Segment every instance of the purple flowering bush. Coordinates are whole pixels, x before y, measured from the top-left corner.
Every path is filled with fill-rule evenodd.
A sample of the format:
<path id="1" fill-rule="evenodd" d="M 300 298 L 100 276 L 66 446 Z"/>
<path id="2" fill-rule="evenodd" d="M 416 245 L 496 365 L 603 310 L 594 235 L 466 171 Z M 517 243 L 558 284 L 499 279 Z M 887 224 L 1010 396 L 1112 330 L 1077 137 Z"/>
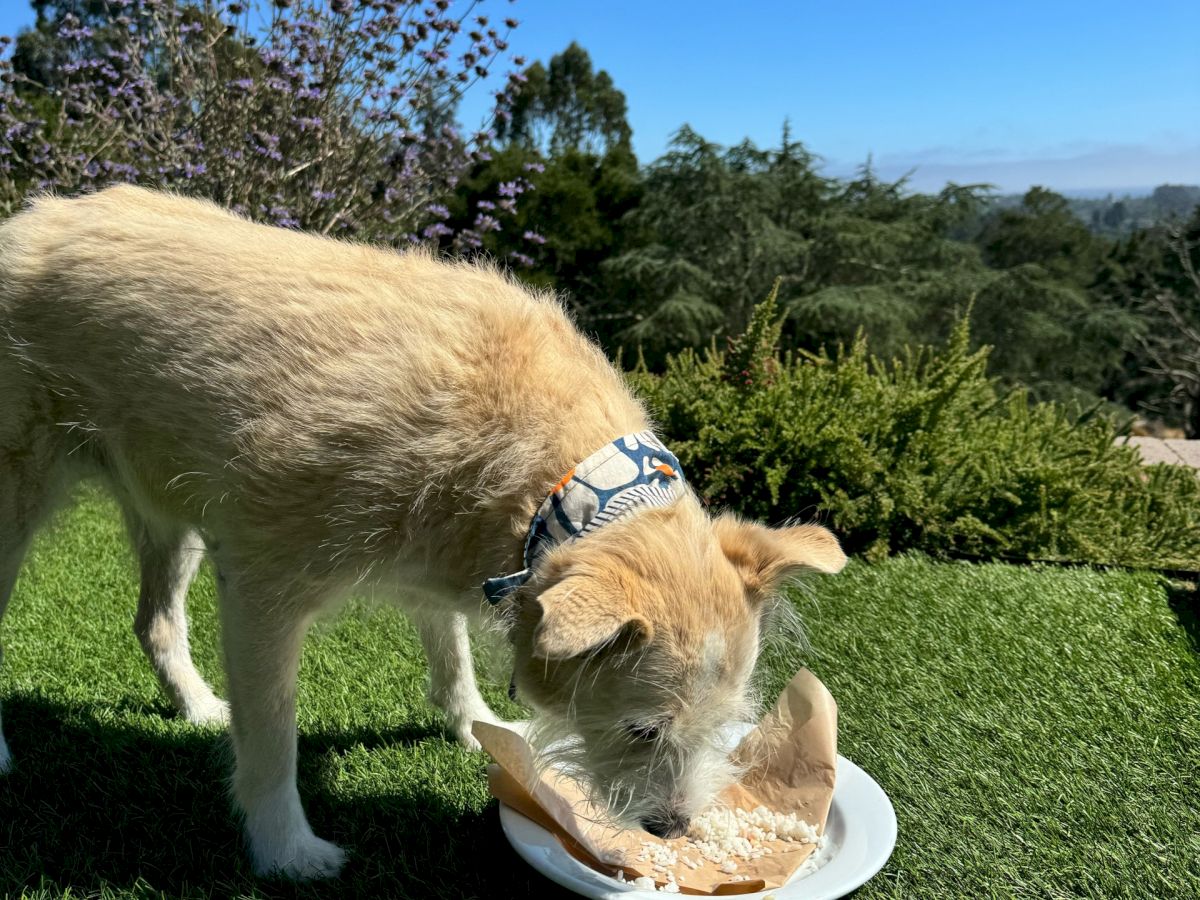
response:
<path id="1" fill-rule="evenodd" d="M 209 198 L 262 222 L 317 232 L 396 244 L 435 241 L 462 253 L 481 246 L 483 235 L 498 230 L 513 214 L 523 183 L 479 204 L 468 224 L 451 230 L 444 200 L 469 168 L 487 158 L 490 131 L 462 134 L 454 119 L 458 100 L 501 65 L 516 20 L 483 15 L 480 0 L 301 0 L 256 0 L 216 3 L 206 0 L 105 0 L 86 4 L 58 2 L 40 28 L 54 45 L 52 65 L 24 68 L 6 51 L 0 65 L 0 213 L 11 214 L 30 192 L 91 190 L 115 182 L 133 182 Z M 495 94 L 497 116 L 504 117 L 521 74 L 512 70 Z M 0 37 L 0 46 L 10 51 L 13 40 Z"/>

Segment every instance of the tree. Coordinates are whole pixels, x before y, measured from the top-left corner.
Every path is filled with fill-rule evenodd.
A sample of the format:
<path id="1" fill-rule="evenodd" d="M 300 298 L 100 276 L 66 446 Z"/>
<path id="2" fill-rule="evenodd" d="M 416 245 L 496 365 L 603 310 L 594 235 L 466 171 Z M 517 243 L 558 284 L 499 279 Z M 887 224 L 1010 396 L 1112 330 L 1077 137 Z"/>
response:
<path id="1" fill-rule="evenodd" d="M 522 73 L 512 101 L 511 118 L 501 114 L 496 124 L 498 146 L 470 173 L 457 192 L 451 224 L 469 225 L 472 216 L 489 212 L 497 193 L 521 192 L 524 196 L 513 227 L 487 236 L 483 248 L 520 269 L 525 280 L 562 290 L 584 320 L 599 290 L 598 266 L 620 246 L 623 216 L 637 203 L 640 192 L 636 160 L 630 146 L 631 131 L 625 119 L 625 99 L 604 70 L 595 71 L 586 51 L 574 43 L 544 66 L 537 61 Z"/>
<path id="2" fill-rule="evenodd" d="M 119 4 L 88 0 L 37 0 L 38 26 L 22 37 L 12 59 L 0 63 L 0 211 L 13 211 L 30 189 L 88 190 L 116 181 L 139 182 L 208 197 L 259 220 L 283 226 L 403 244 L 446 235 L 442 201 L 474 160 L 474 148 L 487 136 L 463 137 L 453 125 L 453 110 L 462 93 L 486 75 L 504 51 L 514 20 L 492 26 L 473 0 L 438 0 L 427 9 L 415 0 L 317 0 L 190 3 L 179 0 L 132 0 Z M 479 231 L 468 226 L 454 235 L 457 249 L 479 244 Z"/>
<path id="3" fill-rule="evenodd" d="M 932 340 L 947 334 L 981 286 L 981 265 L 975 248 L 952 238 L 977 213 L 982 202 L 982 187 L 948 185 L 935 196 L 908 191 L 906 180 L 889 181 L 878 178 L 869 160 L 854 178 L 837 183 L 826 209 L 812 224 L 813 255 L 808 267 L 808 281 L 789 305 L 795 339 L 801 347 L 848 342 L 860 328 L 868 332 L 877 351 L 887 356 L 900 353 L 906 345 Z"/>
<path id="4" fill-rule="evenodd" d="M 978 241 L 983 251 L 985 261 L 994 268 L 1009 269 L 1024 265 L 1037 265 L 1051 276 L 1081 285 L 1086 284 L 1095 270 L 1102 248 L 1084 223 L 1072 211 L 1065 197 L 1041 187 L 1033 187 L 1025 194 L 1019 207 L 999 211 L 986 222 Z"/>
<path id="5" fill-rule="evenodd" d="M 762 150 L 747 142 L 724 150 L 686 127 L 676 134 L 668 153 L 646 169 L 644 201 L 630 216 L 630 249 L 605 265 L 608 303 L 618 327 L 607 336 L 612 344 L 643 352 L 652 364 L 673 350 L 738 333 L 744 328 L 754 305 L 781 276 L 779 303 L 788 316 L 783 335 L 787 344 L 809 348 L 849 339 L 863 326 L 887 355 L 953 318 L 955 305 L 964 308 L 971 292 L 960 282 L 963 269 L 980 269 L 974 249 L 949 239 L 948 232 L 978 205 L 978 188 L 953 186 L 935 197 L 909 193 L 902 182 L 882 182 L 868 165 L 851 181 L 839 182 L 820 175 L 817 159 L 793 138 L 786 122 L 777 148 Z"/>
<path id="6" fill-rule="evenodd" d="M 627 120 L 626 98 L 606 71 L 595 71 L 588 53 L 574 41 L 565 50 L 551 58 L 548 67 L 537 61 L 525 71 L 522 87 L 516 92 L 510 111 L 497 122 L 497 136 L 501 142 L 536 150 L 544 157 L 553 158 L 567 151 L 575 151 L 602 158 L 612 151 L 630 151 L 632 132 Z"/>
<path id="7" fill-rule="evenodd" d="M 973 329 L 978 339 L 994 346 L 992 371 L 1029 386 L 1036 398 L 1093 402 L 1121 369 L 1125 344 L 1142 326 L 1135 311 L 1093 288 L 1111 244 L 1092 233 L 1063 196 L 1042 187 L 1030 188 L 1017 207 L 997 210 L 986 216 L 976 240 L 993 275 L 978 291 L 974 304 Z M 1120 204 L 1110 208 L 1123 215 Z"/>
<path id="8" fill-rule="evenodd" d="M 778 274 L 795 279 L 810 251 L 799 219 L 807 219 L 828 189 L 827 181 L 816 174 L 813 157 L 789 137 L 779 151 L 761 151 L 748 141 L 725 152 L 685 126 L 675 136 L 668 152 L 645 170 L 643 202 L 628 216 L 629 249 L 604 264 L 605 298 L 590 312 L 607 344 L 641 350 L 654 360 L 679 347 L 708 343 L 711 338 L 745 326 L 754 304 L 766 294 Z"/>
<path id="9" fill-rule="evenodd" d="M 1140 318 L 1140 327 L 1129 334 L 1122 372 L 1108 385 L 1111 396 L 1129 405 L 1164 417 L 1169 423 L 1181 425 L 1190 439 L 1200 437 L 1200 250 L 1200 206 L 1196 207 L 1188 221 L 1165 225 L 1133 235 L 1113 252 L 1096 287 L 1097 293 L 1113 300 Z"/>
<path id="10" fill-rule="evenodd" d="M 1161 216 L 1181 219 L 1187 217 L 1200 202 L 1200 188 L 1193 186 L 1164 184 L 1156 187 L 1151 196 L 1151 203 Z"/>
<path id="11" fill-rule="evenodd" d="M 1117 201 L 1110 206 L 1102 215 L 1102 221 L 1105 228 L 1114 233 L 1119 233 L 1123 224 L 1128 217 L 1128 210 L 1124 201 Z"/>

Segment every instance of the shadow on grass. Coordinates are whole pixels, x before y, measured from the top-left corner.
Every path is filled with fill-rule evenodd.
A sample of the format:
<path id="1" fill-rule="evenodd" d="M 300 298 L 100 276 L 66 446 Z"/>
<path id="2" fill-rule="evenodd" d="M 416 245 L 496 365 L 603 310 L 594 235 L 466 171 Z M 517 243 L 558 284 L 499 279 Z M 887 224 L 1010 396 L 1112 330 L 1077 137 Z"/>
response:
<path id="1" fill-rule="evenodd" d="M 1192 652 L 1200 656 L 1200 586 L 1192 582 L 1172 581 L 1166 587 L 1168 605 L 1187 635 Z"/>
<path id="2" fill-rule="evenodd" d="M 374 795 L 347 800 L 328 790 L 319 770 L 328 751 L 343 752 L 355 747 L 412 747 L 441 735 L 423 728 L 305 734 L 300 741 L 300 788 L 314 831 L 350 850 L 350 863 L 338 881 L 304 885 L 262 881 L 252 878 L 226 794 L 230 752 L 223 735 L 173 727 L 149 728 L 106 719 L 109 708 L 53 702 L 37 695 L 14 695 L 4 700 L 4 723 L 15 757 L 16 769 L 0 782 L 0 894 L 13 895 L 24 889 L 57 895 L 217 896 L 298 897 L 491 897 L 564 896 L 517 858 L 501 834 L 494 802 L 481 813 L 458 806 L 419 783 L 407 783 L 404 796 Z"/>

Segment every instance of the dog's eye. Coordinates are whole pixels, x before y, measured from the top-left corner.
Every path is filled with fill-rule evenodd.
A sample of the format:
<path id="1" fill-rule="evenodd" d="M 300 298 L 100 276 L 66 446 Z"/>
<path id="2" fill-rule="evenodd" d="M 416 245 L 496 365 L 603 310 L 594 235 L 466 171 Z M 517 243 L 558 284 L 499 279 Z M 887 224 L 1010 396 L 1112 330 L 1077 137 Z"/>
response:
<path id="1" fill-rule="evenodd" d="M 659 721 L 629 723 L 623 726 L 627 735 L 636 741 L 649 743 L 658 740 L 666 723 Z"/>

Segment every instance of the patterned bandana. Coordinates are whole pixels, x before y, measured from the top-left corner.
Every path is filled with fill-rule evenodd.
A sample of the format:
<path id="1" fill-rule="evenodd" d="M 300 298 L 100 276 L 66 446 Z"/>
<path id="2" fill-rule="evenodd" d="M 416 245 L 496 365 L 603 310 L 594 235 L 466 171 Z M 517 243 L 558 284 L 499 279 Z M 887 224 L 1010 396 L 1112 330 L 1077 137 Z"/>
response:
<path id="1" fill-rule="evenodd" d="M 515 573 L 485 580 L 482 590 L 490 603 L 495 604 L 527 582 L 532 577 L 532 568 L 543 554 L 557 545 L 581 538 L 627 513 L 643 507 L 666 507 L 685 493 L 685 481 L 676 458 L 649 430 L 619 437 L 570 470 L 551 491 L 534 516 L 525 542 L 523 555 L 524 569 Z"/>

